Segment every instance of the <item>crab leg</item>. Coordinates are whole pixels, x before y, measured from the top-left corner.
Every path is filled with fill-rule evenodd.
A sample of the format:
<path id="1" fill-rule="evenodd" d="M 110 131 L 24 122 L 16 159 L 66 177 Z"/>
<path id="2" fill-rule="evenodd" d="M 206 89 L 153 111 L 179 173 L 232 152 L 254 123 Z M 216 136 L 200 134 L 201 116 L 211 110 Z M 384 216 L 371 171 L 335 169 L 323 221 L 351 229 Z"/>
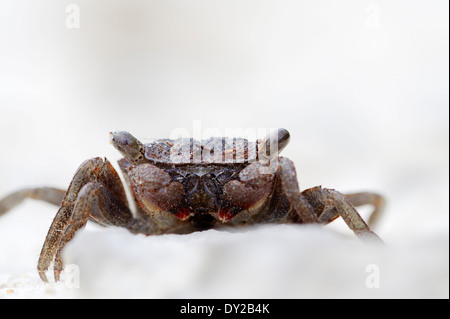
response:
<path id="1" fill-rule="evenodd" d="M 56 215 L 49 230 L 42 249 L 38 263 L 38 271 L 40 276 L 43 281 L 47 281 L 45 273 L 53 259 L 55 260 L 54 271 L 55 280 L 59 281 L 59 275 L 62 269 L 61 253 L 66 243 L 72 239 L 76 232 L 85 225 L 88 220 L 91 219 L 102 225 L 114 225 L 121 226 L 128 225 L 133 219 L 132 213 L 129 209 L 124 189 L 119 177 L 109 161 L 98 158 L 94 158 L 84 162 L 77 171 L 62 201 L 61 206 Z"/>
<path id="2" fill-rule="evenodd" d="M 315 223 L 318 221 L 317 216 L 315 212 L 308 202 L 302 195 L 299 189 L 295 168 L 293 162 L 286 158 L 280 156 L 279 161 L 279 165 L 280 165 L 278 173 L 281 181 L 281 191 L 287 198 L 291 206 L 299 215 L 303 223 Z"/>
<path id="3" fill-rule="evenodd" d="M 373 227 L 379 219 L 382 214 L 385 204 L 385 199 L 380 195 L 376 193 L 366 192 L 359 192 L 361 193 L 344 194 L 346 198 L 350 201 L 353 206 L 360 206 L 368 204 L 373 206 L 374 209 L 370 216 L 368 220 L 368 224 Z"/>
<path id="4" fill-rule="evenodd" d="M 341 216 L 350 229 L 362 240 L 373 240 L 383 242 L 370 228 L 365 222 L 353 206 L 349 199 L 344 195 L 332 189 L 321 188 L 320 186 L 303 191 L 302 194 L 307 200 L 313 208 L 316 213 L 319 217 L 318 221 L 321 223 L 326 224 L 330 222 L 339 216 Z"/>
<path id="5" fill-rule="evenodd" d="M 65 190 L 55 188 L 47 187 L 40 187 L 36 188 L 30 188 L 19 190 L 15 192 L 10 194 L 4 198 L 0 200 L 0 216 L 6 213 L 23 202 L 25 199 L 29 198 L 37 200 L 41 200 L 49 203 L 55 205 L 59 206 L 61 203 L 65 193 Z"/>

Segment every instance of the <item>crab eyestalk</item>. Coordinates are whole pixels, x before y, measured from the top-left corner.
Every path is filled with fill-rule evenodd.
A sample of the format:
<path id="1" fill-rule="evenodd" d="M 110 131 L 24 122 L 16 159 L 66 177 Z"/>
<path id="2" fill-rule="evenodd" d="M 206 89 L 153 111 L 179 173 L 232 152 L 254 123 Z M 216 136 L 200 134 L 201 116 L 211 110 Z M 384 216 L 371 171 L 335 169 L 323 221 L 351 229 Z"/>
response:
<path id="1" fill-rule="evenodd" d="M 110 141 L 113 146 L 124 156 L 126 160 L 133 164 L 139 164 L 145 162 L 145 148 L 143 144 L 137 139 L 129 133 L 125 131 L 118 131 L 114 132 L 110 132 Z"/>
<path id="2" fill-rule="evenodd" d="M 268 161 L 276 159 L 282 150 L 286 147 L 290 139 L 290 134 L 286 129 L 280 128 L 273 131 L 266 136 L 261 145 L 258 152 L 258 159 L 264 161 Z"/>

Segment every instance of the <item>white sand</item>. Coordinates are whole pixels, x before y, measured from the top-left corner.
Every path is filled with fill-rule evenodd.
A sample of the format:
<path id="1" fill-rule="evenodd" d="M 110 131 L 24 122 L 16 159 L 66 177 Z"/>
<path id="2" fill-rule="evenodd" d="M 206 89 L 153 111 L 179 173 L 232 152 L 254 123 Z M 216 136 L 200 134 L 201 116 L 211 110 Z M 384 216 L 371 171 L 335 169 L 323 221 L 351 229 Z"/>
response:
<path id="1" fill-rule="evenodd" d="M 130 235 L 126 230 L 115 228 L 101 230 L 90 226 L 78 234 L 73 242 L 67 247 L 65 258 L 68 268 L 60 283 L 43 284 L 39 279 L 35 266 L 40 247 L 40 240 L 17 240 L 18 236 L 39 237 L 35 227 L 44 225 L 37 215 L 27 218 L 29 223 L 25 228 L 17 231 L 17 220 L 28 212 L 20 210 L 14 218 L 7 216 L 0 225 L 0 232 L 5 239 L 7 233 L 10 240 L 0 242 L 1 265 L 0 270 L 0 298 L 216 298 L 448 298 L 448 260 L 448 234 L 443 226 L 432 233 L 396 242 L 388 242 L 386 246 L 362 243 L 352 236 L 340 234 L 329 227 L 324 228 L 295 225 L 273 225 L 239 231 L 220 231 L 212 230 L 186 235 L 169 235 L 150 237 Z M 37 211 L 27 203 L 26 209 Z"/>
<path id="2" fill-rule="evenodd" d="M 223 134 L 227 128 L 249 129 L 284 127 L 291 132 L 292 141 L 282 154 L 294 160 L 302 189 L 319 185 L 345 192 L 378 191 L 387 197 L 386 214 L 375 231 L 387 242 L 386 248 L 361 244 L 340 220 L 322 229 L 289 225 L 276 225 L 236 232 L 209 231 L 183 236 L 172 235 L 153 237 L 134 236 L 121 229 L 100 229 L 90 226 L 78 234 L 66 251 L 65 260 L 79 270 L 79 288 L 66 288 L 71 281 L 43 284 L 37 276 L 36 264 L 47 231 L 57 208 L 30 200 L 0 219 L 0 298 L 165 297 L 414 298 L 449 298 L 449 180 L 448 1 L 371 1 L 369 5 L 356 0 L 315 2 L 250 0 L 234 1 L 107 1 L 72 1 L 80 6 L 80 29 L 69 29 L 65 24 L 66 4 L 55 0 L 21 1 L 3 0 L 0 7 L 0 197 L 18 188 L 43 185 L 66 188 L 80 162 L 94 156 L 107 156 L 113 163 L 120 157 L 108 142 L 108 131 L 124 128 L 140 138 L 165 138 L 178 127 L 194 135 L 200 119 L 202 130 L 213 128 Z"/>

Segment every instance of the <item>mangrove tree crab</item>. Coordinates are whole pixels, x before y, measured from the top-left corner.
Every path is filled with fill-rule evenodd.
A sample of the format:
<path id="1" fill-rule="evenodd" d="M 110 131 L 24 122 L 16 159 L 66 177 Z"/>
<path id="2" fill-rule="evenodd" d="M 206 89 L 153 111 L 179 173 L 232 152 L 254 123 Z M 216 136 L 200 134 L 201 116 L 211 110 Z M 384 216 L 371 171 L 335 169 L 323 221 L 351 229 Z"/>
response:
<path id="1" fill-rule="evenodd" d="M 366 192 L 343 195 L 337 191 L 319 186 L 300 192 L 293 161 L 278 155 L 290 140 L 289 132 L 283 128 L 272 132 L 264 139 L 251 142 L 242 138 L 212 138 L 200 141 L 191 138 L 163 139 L 144 144 L 127 132 L 121 131 L 110 133 L 110 141 L 124 156 L 118 163 L 136 204 L 134 213 L 127 199 L 125 188 L 116 171 L 107 159 L 97 157 L 84 161 L 76 172 L 67 190 L 45 187 L 20 190 L 0 200 L 0 216 L 27 198 L 42 200 L 60 206 L 48 232 L 38 262 L 38 272 L 43 281 L 47 281 L 46 273 L 52 261 L 55 280 L 59 280 L 63 268 L 62 253 L 64 247 L 89 220 L 101 225 L 124 227 L 132 233 L 150 235 L 169 233 L 186 233 L 224 226 L 240 226 L 264 223 L 315 223 L 326 224 L 341 216 L 351 230 L 361 239 L 381 241 L 353 207 L 370 203 L 374 208 L 368 224 L 380 215 L 384 201 L 380 195 Z"/>

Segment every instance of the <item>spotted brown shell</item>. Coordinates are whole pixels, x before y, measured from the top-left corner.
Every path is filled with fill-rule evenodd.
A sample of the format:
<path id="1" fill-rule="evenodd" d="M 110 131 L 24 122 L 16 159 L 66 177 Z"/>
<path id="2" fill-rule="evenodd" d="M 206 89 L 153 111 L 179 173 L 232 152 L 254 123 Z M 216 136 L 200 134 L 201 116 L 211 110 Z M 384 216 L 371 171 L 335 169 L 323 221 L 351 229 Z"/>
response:
<path id="1" fill-rule="evenodd" d="M 258 160 L 258 147 L 263 141 L 249 142 L 247 139 L 241 138 L 214 137 L 206 140 L 199 141 L 192 138 L 182 138 L 174 140 L 170 139 L 161 139 L 145 144 L 145 158 L 155 163 L 180 165 L 193 164 L 228 164 L 252 162 Z"/>

